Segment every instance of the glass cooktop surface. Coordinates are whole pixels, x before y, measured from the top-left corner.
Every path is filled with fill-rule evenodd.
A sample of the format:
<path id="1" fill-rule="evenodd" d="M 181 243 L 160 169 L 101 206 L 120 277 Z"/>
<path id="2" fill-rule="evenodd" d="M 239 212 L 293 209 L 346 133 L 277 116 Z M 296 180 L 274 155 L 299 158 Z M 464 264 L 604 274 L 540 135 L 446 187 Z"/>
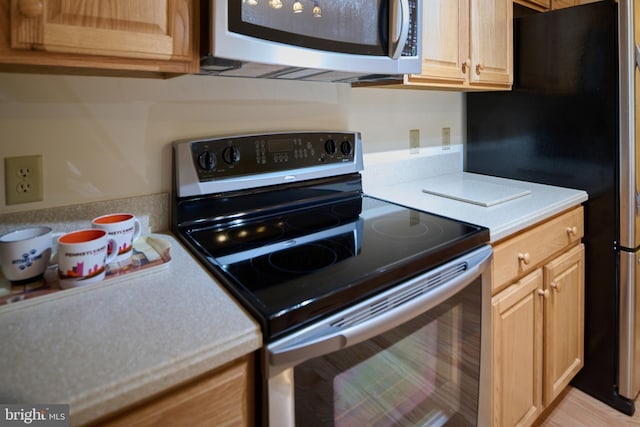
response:
<path id="1" fill-rule="evenodd" d="M 488 241 L 488 229 L 412 209 L 363 195 L 341 200 L 310 207 L 294 209 L 246 221 L 238 220 L 186 231 L 187 238 L 211 270 L 238 297 L 243 301 L 262 323 L 266 341 L 299 327 L 319 317 L 362 299 L 445 262 Z"/>

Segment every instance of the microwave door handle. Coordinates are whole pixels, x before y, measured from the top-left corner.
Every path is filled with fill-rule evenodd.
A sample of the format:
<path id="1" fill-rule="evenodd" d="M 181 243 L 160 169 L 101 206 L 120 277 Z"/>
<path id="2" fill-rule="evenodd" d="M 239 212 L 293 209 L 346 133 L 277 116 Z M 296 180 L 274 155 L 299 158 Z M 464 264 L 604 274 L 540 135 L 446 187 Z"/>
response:
<path id="1" fill-rule="evenodd" d="M 398 59 L 401 55 L 408 38 L 410 25 L 409 6 L 409 0 L 390 0 L 389 27 L 389 56 L 394 59 Z"/>

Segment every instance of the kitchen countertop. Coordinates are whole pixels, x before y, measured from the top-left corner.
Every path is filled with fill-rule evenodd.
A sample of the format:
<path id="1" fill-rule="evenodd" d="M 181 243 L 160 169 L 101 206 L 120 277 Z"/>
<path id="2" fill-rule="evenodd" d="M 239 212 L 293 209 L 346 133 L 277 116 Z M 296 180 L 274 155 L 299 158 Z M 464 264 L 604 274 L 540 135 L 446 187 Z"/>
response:
<path id="1" fill-rule="evenodd" d="M 200 375 L 256 350 L 262 345 L 259 325 L 236 303 L 205 269 L 169 234 L 159 235 L 171 243 L 171 262 L 164 268 L 144 274 L 118 277 L 82 287 L 58 292 L 50 296 L 40 297 L 0 307 L 0 360 L 3 366 L 0 378 L 0 403 L 69 404 L 72 425 L 86 423 Z"/>
<path id="2" fill-rule="evenodd" d="M 404 157 L 393 159 L 393 155 L 373 156 L 365 157 L 365 170 L 363 174 L 363 182 L 364 190 L 367 194 L 403 205 L 486 227 L 490 229 L 490 242 L 494 243 L 528 227 L 573 207 L 577 206 L 589 198 L 585 191 L 462 172 L 461 151 L 452 150 L 420 158 Z M 515 193 L 527 193 L 515 198 L 489 206 L 485 206 L 425 192 L 430 186 L 442 188 L 444 182 L 458 184 L 449 187 L 460 193 L 472 194 L 478 198 L 490 200 L 494 194 L 481 194 L 497 187 L 511 190 Z"/>

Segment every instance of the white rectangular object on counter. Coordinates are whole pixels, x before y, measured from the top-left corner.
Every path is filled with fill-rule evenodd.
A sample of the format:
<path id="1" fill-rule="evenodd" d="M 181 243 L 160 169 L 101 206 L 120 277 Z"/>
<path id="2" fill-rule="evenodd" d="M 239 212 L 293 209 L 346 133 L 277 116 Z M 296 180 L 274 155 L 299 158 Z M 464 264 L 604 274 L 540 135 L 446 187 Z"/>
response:
<path id="1" fill-rule="evenodd" d="M 514 186 L 498 184 L 488 182 L 471 178 L 466 174 L 446 174 L 427 179 L 424 183 L 423 192 L 460 201 L 487 207 L 493 206 L 502 203 L 525 196 L 531 193 L 530 190 Z"/>

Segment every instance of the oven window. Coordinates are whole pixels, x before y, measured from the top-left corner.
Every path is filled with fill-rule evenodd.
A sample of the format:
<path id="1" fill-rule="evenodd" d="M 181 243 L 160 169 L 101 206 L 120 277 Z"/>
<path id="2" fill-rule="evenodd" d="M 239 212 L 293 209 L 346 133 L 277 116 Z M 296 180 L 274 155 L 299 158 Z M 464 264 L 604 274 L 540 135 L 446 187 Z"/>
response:
<path id="1" fill-rule="evenodd" d="M 386 55 L 387 12 L 388 1 L 352 0 L 348 2 L 341 0 L 305 0 L 292 2 L 276 1 L 242 2 L 229 0 L 229 29 L 233 32 L 266 40 L 315 49 L 339 52 L 382 56 Z"/>
<path id="2" fill-rule="evenodd" d="M 481 283 L 479 279 L 455 296 L 433 309 L 394 329 L 352 347 L 304 362 L 294 369 L 296 425 L 313 426 L 475 426 L 477 421 L 480 368 L 481 310 Z"/>

